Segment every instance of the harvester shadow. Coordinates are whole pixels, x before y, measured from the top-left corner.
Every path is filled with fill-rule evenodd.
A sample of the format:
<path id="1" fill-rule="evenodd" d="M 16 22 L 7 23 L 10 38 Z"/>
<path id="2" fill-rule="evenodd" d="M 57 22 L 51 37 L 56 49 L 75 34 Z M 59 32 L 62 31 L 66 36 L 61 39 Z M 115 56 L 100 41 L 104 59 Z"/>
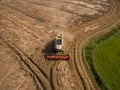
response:
<path id="1" fill-rule="evenodd" d="M 49 42 L 45 45 L 45 47 L 42 51 L 43 54 L 44 52 L 45 56 L 50 53 L 55 53 L 54 44 L 55 40 L 53 40 Z"/>

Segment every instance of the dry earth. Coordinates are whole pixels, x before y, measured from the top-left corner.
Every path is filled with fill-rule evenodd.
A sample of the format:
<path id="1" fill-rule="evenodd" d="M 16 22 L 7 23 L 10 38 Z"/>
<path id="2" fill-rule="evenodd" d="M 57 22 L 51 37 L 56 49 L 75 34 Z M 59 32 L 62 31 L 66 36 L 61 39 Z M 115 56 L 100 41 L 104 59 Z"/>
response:
<path id="1" fill-rule="evenodd" d="M 93 79 L 90 75 L 88 70 L 84 64 L 82 58 L 81 54 L 82 48 L 87 41 L 92 37 L 97 35 L 108 31 L 112 28 L 119 24 L 120 20 L 120 14 L 119 10 L 120 6 L 120 1 L 116 0 L 0 0 L 0 90 L 98 90 L 100 89 Z M 71 59 L 68 61 L 49 61 L 44 58 L 45 53 L 52 52 L 53 38 L 58 34 L 63 34 L 65 41 L 65 45 L 66 53 L 69 53 L 71 55 Z"/>

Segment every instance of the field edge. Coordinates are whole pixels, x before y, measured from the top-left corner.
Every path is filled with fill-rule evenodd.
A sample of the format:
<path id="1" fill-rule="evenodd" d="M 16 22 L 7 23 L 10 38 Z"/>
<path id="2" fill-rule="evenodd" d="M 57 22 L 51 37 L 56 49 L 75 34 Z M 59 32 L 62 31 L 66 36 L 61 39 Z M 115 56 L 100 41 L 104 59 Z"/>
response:
<path id="1" fill-rule="evenodd" d="M 96 36 L 91 38 L 88 42 L 85 42 L 87 43 L 83 46 L 82 51 L 82 56 L 83 60 L 87 67 L 89 71 L 91 76 L 96 82 L 100 87 L 102 90 L 108 90 L 106 86 L 105 86 L 103 81 L 99 76 L 97 72 L 94 67 L 92 57 L 92 52 L 98 44 L 99 44 L 103 41 L 109 38 L 113 35 L 119 31 L 120 31 L 119 28 L 120 30 L 120 25 L 119 25 L 113 29 L 112 30 L 108 32 L 103 34 L 96 37 Z"/>

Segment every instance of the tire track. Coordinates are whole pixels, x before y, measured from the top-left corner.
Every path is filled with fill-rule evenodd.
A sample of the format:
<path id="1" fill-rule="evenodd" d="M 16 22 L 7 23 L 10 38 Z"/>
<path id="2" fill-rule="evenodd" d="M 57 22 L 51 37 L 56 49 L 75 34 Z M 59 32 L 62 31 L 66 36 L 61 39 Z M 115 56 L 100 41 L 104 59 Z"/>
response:
<path id="1" fill-rule="evenodd" d="M 24 15 L 37 21 L 41 23 L 47 24 L 46 23 L 51 21 L 47 21 L 46 19 L 46 22 L 42 22 L 45 21 L 41 18 L 37 18 L 31 15 L 27 14 L 22 11 L 21 11 L 18 9 L 10 5 L 6 4 L 2 2 L 0 4 L 2 7 L 3 5 L 8 8 L 12 8 L 11 9 Z"/>
<path id="2" fill-rule="evenodd" d="M 13 14 L 13 12 L 17 15 L 18 14 L 19 15 L 19 12 L 18 11 L 14 11 L 14 10 L 6 6 L 1 5 L 2 7 L 3 9 L 4 7 L 4 11 L 1 11 L 0 14 L 1 15 L 6 18 L 6 19 L 14 24 L 19 27 L 23 30 L 32 35 L 34 38 L 39 39 L 41 34 L 41 36 L 45 36 L 47 34 L 45 33 L 49 33 L 48 32 L 44 30 L 44 33 L 42 29 L 41 31 L 41 28 L 31 25 L 21 22 L 15 18 L 10 15 L 6 15 L 9 14 L 11 14 L 11 11 Z M 39 36 L 36 32 L 32 31 L 34 30 L 38 31 L 38 29 L 40 33 L 41 32 Z M 41 25 L 45 26 L 44 25 L 43 22 Z M 37 22 L 38 20 L 33 19 Z M 20 13 L 21 14 L 24 16 L 23 13 Z M 38 23 L 40 23 L 39 21 Z M 9 11 L 8 12 L 8 10 L 9 10 Z"/>
<path id="3" fill-rule="evenodd" d="M 6 19 L 14 24 L 19 27 L 23 30 L 30 34 L 35 38 L 38 39 L 39 37 L 35 34 L 29 30 L 24 28 L 24 27 L 18 24 L 19 22 L 16 21 L 12 18 L 6 15 L 6 13 L 0 12 L 0 16 L 1 15 L 6 18 Z"/>
<path id="4" fill-rule="evenodd" d="M 22 86 L 27 80 L 27 78 L 25 78 L 17 88 L 16 90 L 19 90 Z"/>
<path id="5" fill-rule="evenodd" d="M 117 24 L 119 23 L 118 17 L 119 19 L 120 14 L 118 8 L 119 10 L 119 3 L 118 5 L 116 1 L 116 4 L 113 0 L 112 4 L 113 2 L 113 7 L 111 8 L 113 8 L 110 12 L 112 13 L 108 13 L 110 14 L 106 16 L 107 18 L 108 19 L 103 19 L 104 17 L 104 16 L 101 18 L 99 18 L 104 20 L 102 20 L 100 21 L 99 19 L 95 21 L 93 22 L 92 22 L 91 21 L 89 25 L 87 23 L 85 26 L 87 25 L 90 26 L 90 25 L 94 25 L 95 23 L 94 22 L 97 22 L 98 22 L 98 24 L 102 23 L 102 29 L 101 27 L 97 29 L 100 30 L 101 28 L 101 31 L 95 31 L 91 33 L 88 33 L 87 31 L 88 35 L 87 33 L 85 36 L 85 34 L 85 32 L 82 32 L 82 35 L 84 35 L 83 37 L 85 38 L 85 37 L 87 35 L 87 37 L 91 35 L 92 35 L 92 33 L 101 32 L 105 29 L 109 27 L 110 28 L 111 23 L 115 23 L 113 27 Z M 78 41 L 79 43 L 76 43 L 75 47 L 78 48 L 75 50 L 79 50 L 80 47 L 80 51 L 76 51 L 76 54 L 79 54 L 74 56 L 78 58 L 75 60 L 77 68 L 78 68 L 77 71 L 78 69 L 81 74 L 83 78 L 84 76 L 84 82 L 85 80 L 86 78 L 86 82 L 88 82 L 88 84 L 86 84 L 86 86 L 89 85 L 89 89 L 88 87 L 87 90 L 96 90 L 94 84 L 93 85 L 92 80 L 89 79 L 90 76 L 88 74 L 85 68 L 84 64 L 82 60 L 82 53 L 81 55 L 82 51 L 82 47 L 77 46 L 82 44 L 81 43 L 82 42 L 86 42 L 81 40 L 83 39 L 84 40 L 81 36 L 76 37 L 78 38 L 82 38 L 80 41 Z M 111 20 L 111 18 L 112 18 L 115 17 L 114 21 Z M 80 30 L 79 34 L 81 32 L 81 31 Z M 84 25 L 83 27 L 84 29 Z M 107 21 L 104 21 L 105 20 Z"/>
<path id="6" fill-rule="evenodd" d="M 47 5 L 39 2 L 39 3 L 37 3 L 33 1 L 25 1 L 25 0 L 22 0 L 23 2 L 29 2 L 29 3 L 33 3 L 36 4 L 36 5 L 40 3 L 40 6 L 48 7 L 48 8 L 53 8 L 53 9 L 56 9 L 61 11 L 65 13 L 70 13 L 70 15 L 74 15 L 74 17 L 77 17 L 74 22 L 78 22 L 79 23 L 78 21 L 79 21 L 80 18 L 83 19 L 84 22 L 85 19 L 84 18 L 85 18 L 85 16 L 81 15 L 78 14 L 76 15 L 74 14 L 74 11 L 71 11 L 71 10 L 64 10 L 64 9 L 57 8 L 58 7 L 50 6 L 50 5 Z M 34 16 L 32 16 L 31 14 L 26 13 L 20 10 L 19 8 L 16 8 L 11 5 L 9 5 L 10 4 L 4 3 L 2 2 L 3 5 L 7 6 L 7 7 L 12 8 L 12 9 L 22 13 L 23 14 L 27 16 L 30 17 L 38 21 L 40 21 L 40 17 L 34 17 Z M 53 26 L 56 26 L 59 27 L 60 29 L 63 29 L 64 31 L 65 27 L 63 25 L 60 25 L 60 24 L 56 24 L 56 22 L 51 22 L 52 20 L 45 19 L 43 20 L 43 18 L 41 18 L 43 22 L 44 21 L 44 23 L 50 24 L 49 25 L 53 25 Z M 91 18 L 88 15 L 87 18 Z M 76 19 L 78 19 L 78 21 L 76 21 Z M 64 4 L 65 2 L 63 2 Z M 67 3 L 66 3 L 67 4 Z M 68 3 L 69 4 L 69 3 Z M 48 16 L 49 17 L 49 16 Z M 99 17 L 99 16 L 98 16 Z M 71 24 L 70 24 L 71 25 Z M 74 24 L 73 24 L 74 25 Z"/>
<path id="7" fill-rule="evenodd" d="M 44 18 L 32 16 L 32 15 L 22 11 L 19 9 L 7 4 L 3 3 L 1 4 L 9 8 L 11 8 L 11 9 L 16 11 L 17 12 L 21 13 L 22 14 L 35 20 L 46 25 L 47 26 L 53 25 L 51 26 L 56 27 L 57 27 L 63 30 L 65 29 L 65 27 L 60 25 L 55 22 L 50 22 L 53 20 L 48 20 Z"/>
<path id="8" fill-rule="evenodd" d="M 61 7 L 57 7 L 53 5 L 51 6 L 52 5 L 48 4 L 48 2 L 51 3 L 51 1 L 47 1 L 47 3 L 43 1 L 44 2 L 38 2 L 34 0 L 34 1 L 27 0 L 23 0 L 21 1 L 26 1 L 32 3 L 46 7 L 52 8 L 62 11 L 72 14 L 78 16 L 82 17 L 79 13 L 75 13 L 75 12 L 68 9 L 64 9 Z M 79 6 L 82 6 L 89 9 L 94 10 L 94 9 L 81 4 L 75 4 L 75 3 L 71 1 L 72 2 L 68 1 L 64 1 L 60 0 L 58 1 L 56 1 L 63 4 L 66 4 L 70 6 L 73 5 L 78 7 L 79 9 Z M 55 2 L 56 2 L 55 0 L 52 1 Z M 101 10 L 96 10 L 99 11 Z"/>
<path id="9" fill-rule="evenodd" d="M 77 60 L 76 55 L 77 57 L 76 53 L 77 55 L 76 49 L 77 48 L 73 47 L 71 56 L 73 61 L 71 62 L 75 63 L 73 65 L 75 68 L 75 70 L 80 79 L 81 80 L 82 80 L 83 89 L 81 90 L 86 90 L 86 85 L 84 81 L 84 79 L 85 78 L 81 77 L 81 73 L 79 71 L 77 67 L 77 63 L 74 61 Z M 88 86 L 88 85 L 87 84 L 87 86 Z"/>
<path id="10" fill-rule="evenodd" d="M 76 25 L 78 23 L 78 26 L 80 22 L 81 25 L 81 21 L 79 22 L 78 22 L 79 20 L 80 18 L 83 22 L 84 21 L 86 20 L 83 18 L 89 18 L 87 19 L 92 18 L 92 16 L 86 15 L 85 16 L 81 14 L 78 13 L 80 12 L 75 12 L 75 10 L 69 10 L 69 8 L 67 8 L 67 6 L 63 8 L 63 7 L 62 7 L 51 5 L 43 1 L 43 2 L 32 1 L 28 0 L 21 0 L 24 1 L 29 2 L 34 4 L 39 5 L 43 7 L 45 7 L 55 9 L 61 11 L 65 13 L 69 13 L 70 14 L 75 16 L 73 17 L 77 17 L 77 20 L 74 21 L 77 22 Z M 65 6 L 64 4 L 71 6 L 71 5 L 78 6 L 79 9 L 79 6 L 84 6 L 82 7 L 87 8 L 92 10 L 92 8 L 89 8 L 82 5 L 78 5 L 68 1 L 62 1 L 60 0 L 56 2 L 63 3 L 64 7 Z M 97 10 L 95 10 L 101 12 L 103 11 Z M 54 2 L 56 1 L 54 0 L 53 0 Z M 59 25 L 58 25 L 58 26 L 62 27 Z M 101 16 L 96 16 L 99 17 Z M 48 0 L 47 2 L 49 2 Z M 64 28 L 63 26 L 62 28 Z M 86 17 L 86 16 L 87 16 L 88 17 Z M 73 23 L 73 25 L 74 25 L 74 24 Z"/>
<path id="11" fill-rule="evenodd" d="M 76 57 L 79 57 L 78 60 L 75 60 L 77 65 L 78 64 L 78 68 L 81 64 L 82 63 L 83 67 L 85 67 L 85 68 L 82 69 L 82 68 L 80 68 L 83 71 L 83 73 L 86 73 L 86 77 L 85 74 L 84 75 L 85 77 L 87 78 L 87 81 L 89 82 L 89 84 L 91 84 L 92 85 L 92 82 L 93 80 L 89 80 L 90 78 L 89 79 L 90 75 L 86 71 L 88 71 L 88 70 L 84 70 L 85 69 L 87 68 L 84 66 L 84 62 L 82 61 L 82 51 L 77 52 L 79 53 L 79 56 Z M 78 43 L 78 42 L 76 48 L 78 48 L 77 50 L 79 50 L 79 49 L 82 50 L 83 47 L 84 47 L 85 44 L 85 42 L 87 42 L 88 40 L 86 40 L 86 41 L 82 42 L 83 44 L 81 45 L 81 42 Z M 105 33 L 105 31 L 101 31 L 101 32 L 99 32 L 92 35 L 91 37 L 88 38 L 92 38 L 92 37 L 95 37 L 95 35 L 102 34 L 102 33 Z M 116 26 L 116 24 L 113 26 L 112 27 L 115 27 Z M 81 46 L 78 46 L 78 45 L 81 45 Z M 90 90 L 93 90 L 93 89 L 90 89 Z M 106 31 L 107 33 L 108 31 Z M 120 21 L 118 23 L 120 22 Z M 92 33 L 91 33 L 92 34 Z M 83 70 L 84 70 L 84 71 Z M 95 79 L 94 79 L 95 80 Z M 94 86 L 94 85 L 93 85 Z M 91 86 L 90 86 L 91 87 Z M 95 89 L 96 90 L 96 89 Z M 97 90 L 98 90 L 98 89 Z"/>
<path id="12" fill-rule="evenodd" d="M 45 7 L 56 9 L 62 11 L 66 13 L 68 13 L 78 16 L 80 16 L 80 14 L 76 13 L 71 12 L 73 11 L 62 9 L 63 8 L 59 8 L 53 5 L 54 6 L 48 5 L 44 3 L 37 2 L 28 0 L 21 0 L 23 1 L 31 3 Z M 63 3 L 65 3 L 64 1 Z M 69 4 L 68 2 L 67 4 Z M 49 1 L 48 0 L 48 2 L 49 2 Z"/>
<path id="13" fill-rule="evenodd" d="M 76 60 L 74 60 L 76 67 L 78 71 L 78 73 L 81 73 L 78 75 L 81 75 L 85 84 L 86 88 L 85 90 L 96 90 L 97 89 L 92 83 L 87 74 L 89 73 L 86 73 L 86 71 L 84 67 L 84 64 L 82 62 L 81 65 L 79 65 L 81 63 L 77 61 L 79 60 L 80 62 L 81 60 L 79 56 L 79 50 L 77 46 L 74 48 L 76 48 L 75 52 L 76 51 L 75 55 L 76 54 L 75 58 L 76 56 Z M 78 64 L 78 63 L 79 63 L 79 64 Z"/>
<path id="14" fill-rule="evenodd" d="M 108 13 L 103 16 L 104 17 L 98 18 L 98 19 L 82 25 L 78 28 L 79 29 L 77 30 L 73 33 L 78 35 L 78 37 L 74 38 L 77 40 L 74 40 L 78 42 L 74 42 L 77 44 L 74 47 L 73 51 L 70 53 L 72 53 L 72 57 L 74 57 L 72 61 L 75 65 L 74 67 L 76 68 L 76 72 L 78 73 L 78 77 L 82 80 L 83 84 L 84 90 L 96 90 L 96 88 L 90 78 L 90 77 L 87 72 L 81 57 L 81 51 L 82 47 L 78 45 L 82 45 L 80 44 L 86 41 L 83 41 L 85 37 L 86 36 L 79 36 L 79 33 L 80 34 L 84 35 L 88 34 L 89 36 L 86 37 L 89 37 L 90 35 L 91 34 L 98 32 L 101 32 L 98 30 L 102 29 L 101 30 L 105 28 L 107 28 L 111 25 L 110 20 L 113 23 L 118 23 L 116 22 L 119 17 L 119 14 L 115 14 L 118 13 L 119 13 L 119 12 L 118 8 L 119 4 L 116 4 L 114 0 L 110 2 L 112 3 L 112 5 Z M 49 89 L 53 90 L 53 88 L 54 88 L 52 84 L 53 84 L 51 80 L 49 81 L 51 81 L 50 86 L 47 79 L 47 78 L 44 73 L 44 71 L 43 73 L 38 67 L 40 66 L 36 66 L 34 62 L 30 57 L 29 59 L 29 56 L 22 51 L 15 45 L 13 43 L 7 42 L 7 38 L 6 40 L 2 35 L 1 37 L 2 33 L 1 32 L 0 39 L 2 36 L 2 39 L 7 46 L 18 55 L 25 64 L 29 69 L 32 73 L 33 71 L 33 76 L 38 80 L 39 84 L 40 85 L 44 88 L 41 89 L 50 90 L 47 88 L 51 88 Z M 93 31 L 89 31 L 92 33 L 87 32 L 83 32 L 86 27 L 89 26 L 94 26 L 98 24 L 101 24 L 102 28 L 98 28 L 97 27 L 98 31 L 97 30 Z M 12 20 L 10 16 L 8 19 L 8 16 L 4 15 L 7 19 L 8 20 L 12 22 L 16 25 L 20 26 L 22 29 L 23 27 L 18 24 L 16 24 L 20 22 L 14 21 L 13 17 Z M 51 74 L 50 77 L 54 76 L 52 74 L 52 69 L 51 67 L 50 74 Z M 80 39 L 78 38 L 83 38 L 79 41 L 77 41 L 78 40 Z M 111 17 L 115 19 L 112 21 Z M 41 80 L 41 78 L 43 78 L 46 80 Z M 42 73 L 42 75 L 40 74 L 40 70 Z M 11 7 L 10 5 L 10 7 L 7 5 L 10 9 Z M 81 31 L 77 31 L 79 30 L 82 29 Z M 15 10 L 13 6 L 12 8 Z M 26 14 L 22 12 L 22 13 L 26 15 Z M 76 51 L 78 50 L 80 49 L 80 51 Z M 75 54 L 73 53 L 75 50 Z M 32 18 L 35 19 L 35 17 Z M 17 9 L 16 11 L 18 11 Z M 36 38 L 38 38 L 37 36 Z M 32 35 L 32 32 L 31 33 Z"/>
<path id="15" fill-rule="evenodd" d="M 26 67 L 30 68 L 29 69 L 32 74 L 38 81 L 39 88 L 41 88 L 40 86 L 42 85 L 42 90 L 52 90 L 48 80 L 46 78 L 44 74 L 38 66 L 38 64 L 37 66 L 31 58 L 30 58 L 22 51 L 12 43 L 8 42 L 7 39 L 5 39 L 2 35 L 2 33 L 0 33 L 0 38 L 10 49 L 11 50 L 17 55 L 19 56 L 19 57 Z"/>
<path id="16" fill-rule="evenodd" d="M 8 21 L 12 22 L 14 24 L 24 30 L 27 31 L 29 33 L 30 33 L 29 30 L 27 31 L 27 29 L 24 29 L 24 27 L 21 26 L 21 25 L 19 25 L 19 22 L 15 21 L 14 18 L 11 18 L 11 17 L 6 15 L 7 13 L 1 12 L 0 14 L 7 19 Z M 24 53 L 23 51 L 21 51 L 22 53 L 24 53 L 25 56 L 27 57 L 29 60 L 31 60 L 33 64 L 34 63 L 37 68 L 39 68 L 42 73 L 45 76 L 45 78 L 48 78 L 46 75 L 42 70 L 42 69 L 40 69 L 38 65 L 33 62 L 33 60 L 31 58 L 30 59 L 28 55 Z M 46 88 L 47 85 L 44 85 L 44 88 L 43 88 L 44 90 L 51 90 L 50 88 Z M 49 84 L 51 85 L 52 88 L 52 90 L 54 89 L 52 83 Z M 15 45 L 13 44 L 12 45 L 14 45 L 16 48 L 19 49 L 20 52 L 20 49 Z M 35 37 L 38 38 L 38 37 L 34 35 Z M 38 72 L 37 72 L 38 73 Z M 52 74 L 51 74 L 52 75 Z M 41 77 L 42 78 L 42 77 Z M 41 82 L 42 83 L 42 82 Z M 43 83 L 44 84 L 44 83 Z M 43 86 L 43 85 L 42 86 Z M 45 89 L 46 88 L 46 89 Z"/>
<path id="17" fill-rule="evenodd" d="M 34 35 L 36 39 L 37 38 L 38 39 L 39 37 L 33 34 L 33 33 L 28 31 L 27 29 L 24 29 L 24 27 L 22 27 L 22 26 L 17 24 L 16 21 L 12 20 L 12 18 L 7 17 L 7 16 L 3 15 L 3 14 L 5 14 L 4 12 L 3 14 L 0 13 L 0 15 L 1 15 L 4 17 L 9 21 L 11 22 L 17 26 L 26 31 L 27 33 L 32 33 L 32 35 Z M 31 59 L 31 58 L 29 58 L 29 56 L 24 52 L 20 48 L 14 44 L 14 46 L 15 46 L 24 53 L 25 56 L 32 60 L 31 61 L 33 61 L 34 64 L 37 66 L 45 77 L 48 78 L 47 76 L 42 69 L 41 70 L 39 66 L 34 62 L 34 60 Z"/>
<path id="18" fill-rule="evenodd" d="M 7 78 L 8 78 L 9 75 L 13 72 L 14 72 L 14 69 L 15 71 L 17 64 L 18 66 L 18 63 L 16 64 L 11 68 L 10 69 L 6 75 L 4 76 L 0 82 L 0 86 L 1 85 L 3 81 Z"/>
<path id="19" fill-rule="evenodd" d="M 60 8 L 48 5 L 44 4 L 39 2 L 40 3 L 37 3 L 33 1 L 27 1 L 23 0 L 21 1 L 31 3 L 42 6 L 43 7 L 48 7 L 49 8 L 56 9 L 67 14 L 69 14 L 75 17 L 77 17 L 78 21 L 80 18 L 84 20 L 84 18 L 85 18 L 87 17 L 74 12 L 74 10 L 70 11 L 72 10 L 65 10 L 68 8 L 64 9 Z M 24 14 L 27 16 L 31 17 L 37 20 L 42 19 L 43 22 L 44 20 L 44 23 L 53 24 L 51 25 L 57 26 L 62 29 L 65 29 L 65 27 L 61 25 L 57 24 L 55 23 L 57 22 L 50 22 L 53 20 L 49 20 L 44 18 L 44 19 L 39 17 L 35 17 L 30 14 L 28 14 L 22 11 L 18 8 L 13 7 L 12 5 L 8 4 L 2 2 L 2 4 L 4 4 L 6 6 L 11 8 Z M 88 15 L 87 18 L 90 18 Z M 49 17 L 51 16 L 46 16 Z M 64 3 L 64 2 L 63 1 L 63 3 Z M 66 2 L 66 4 L 67 4 L 67 3 Z M 68 2 L 68 4 L 69 4 L 69 3 Z M 76 21 L 75 20 L 75 22 L 76 22 Z"/>
<path id="20" fill-rule="evenodd" d="M 54 76 L 53 71 L 53 67 L 55 66 L 51 66 L 50 71 L 50 82 L 52 89 L 52 90 L 56 90 L 54 85 L 53 78 Z"/>
<path id="21" fill-rule="evenodd" d="M 37 27 L 34 27 L 34 26 L 30 26 L 31 25 L 26 24 L 19 21 L 11 16 L 6 14 L 10 14 L 10 11 L 12 11 L 12 9 L 10 9 L 9 7 L 3 6 L 3 5 L 1 5 L 3 9 L 4 8 L 4 11 L 1 11 L 0 14 L 1 15 L 6 18 L 9 21 L 16 25 L 16 26 L 20 27 L 22 29 L 33 36 L 34 38 L 38 39 L 40 36 L 33 32 L 33 29 L 36 29 L 39 30 L 39 32 L 41 32 L 42 34 L 46 34 L 39 30 L 40 28 Z M 8 7 L 10 9 L 10 11 L 7 10 Z M 16 12 L 17 15 L 17 11 L 13 11 L 13 12 Z M 29 29 L 29 28 L 31 28 Z M 5 8 L 4 8 L 5 7 Z M 28 28 L 28 29 L 27 29 Z"/>
<path id="22" fill-rule="evenodd" d="M 77 28 L 76 29 L 75 31 L 71 31 L 76 34 L 76 33 L 80 33 L 81 32 L 82 33 L 85 28 L 85 27 L 90 26 L 97 24 L 100 24 L 101 22 L 101 24 L 105 22 L 105 21 L 109 21 L 110 18 L 112 18 L 112 14 L 113 16 L 117 9 L 116 3 L 114 1 L 110 0 L 110 6 L 111 4 L 109 11 L 102 16 L 97 18 L 97 19 L 87 22 L 83 24 Z"/>
<path id="23" fill-rule="evenodd" d="M 71 4 L 79 7 L 79 6 L 82 6 L 89 9 L 91 9 L 94 10 L 94 8 L 89 7 L 88 6 L 80 3 L 76 3 L 80 1 L 74 0 L 70 2 L 70 1 L 63 1 L 64 3 L 66 3 L 66 4 Z M 96 11 L 103 12 L 102 10 L 95 9 Z M 96 3 L 93 4 L 96 5 Z M 86 3 L 88 3 L 87 1 Z M 77 1 L 77 2 L 76 1 Z M 89 3 L 90 4 L 90 3 Z M 103 4 L 103 3 L 102 3 Z"/>
<path id="24" fill-rule="evenodd" d="M 90 84 L 90 82 L 88 77 L 84 77 L 87 78 L 87 81 L 86 82 L 87 82 L 87 85 L 86 86 L 89 86 L 88 89 L 89 90 L 91 86 L 89 85 Z M 114 16 L 114 13 L 116 13 L 116 11 L 114 10 L 114 6 L 113 9 L 110 12 L 112 12 Z M 78 64 L 78 62 L 73 62 L 76 63 L 75 66 L 79 67 L 79 64 L 81 65 L 80 63 Z M 75 70 L 80 70 L 80 69 L 83 70 L 83 69 L 80 68 Z M 100 22 L 100 21 L 96 20 L 96 22 Z M 86 25 L 86 26 L 92 25 L 92 24 Z M 94 88 L 94 85 L 92 85 L 92 88 Z M 84 76 L 84 73 L 83 73 L 82 77 Z M 79 55 L 75 55 L 75 57 Z M 102 21 L 105 20 L 102 18 L 103 19 Z M 74 61 L 77 61 L 77 60 L 74 60 Z M 76 40 L 78 40 L 78 38 Z M 78 52 L 76 52 L 77 54 Z M 76 64 L 78 64 L 78 65 L 76 65 Z M 109 18 L 108 19 L 109 20 Z M 82 60 L 82 59 L 80 61 Z M 81 72 L 79 71 L 81 73 Z M 115 8 L 116 9 L 116 8 Z M 110 15 L 111 15 L 111 14 Z M 111 18 L 111 17 L 110 18 Z M 94 24 L 94 23 L 93 23 Z M 84 27 L 85 27 L 85 26 Z M 81 31 L 80 32 L 81 32 Z M 83 32 L 82 33 L 83 33 Z M 77 71 L 78 72 L 78 71 Z M 84 79 L 85 80 L 85 79 Z M 92 89 L 93 90 L 93 89 Z"/>

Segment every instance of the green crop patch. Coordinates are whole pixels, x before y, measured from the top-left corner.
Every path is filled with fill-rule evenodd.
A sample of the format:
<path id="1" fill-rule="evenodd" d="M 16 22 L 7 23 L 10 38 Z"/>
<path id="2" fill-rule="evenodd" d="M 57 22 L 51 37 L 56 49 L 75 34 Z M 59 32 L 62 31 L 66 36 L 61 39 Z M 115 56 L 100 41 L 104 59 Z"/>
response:
<path id="1" fill-rule="evenodd" d="M 99 85 L 100 85 L 102 89 L 109 90 L 120 90 L 120 25 L 119 27 L 108 33 L 99 37 L 98 38 L 91 41 L 85 48 L 83 53 L 84 53 L 83 55 L 88 64 L 90 69 L 91 69 L 91 71 Z"/>

